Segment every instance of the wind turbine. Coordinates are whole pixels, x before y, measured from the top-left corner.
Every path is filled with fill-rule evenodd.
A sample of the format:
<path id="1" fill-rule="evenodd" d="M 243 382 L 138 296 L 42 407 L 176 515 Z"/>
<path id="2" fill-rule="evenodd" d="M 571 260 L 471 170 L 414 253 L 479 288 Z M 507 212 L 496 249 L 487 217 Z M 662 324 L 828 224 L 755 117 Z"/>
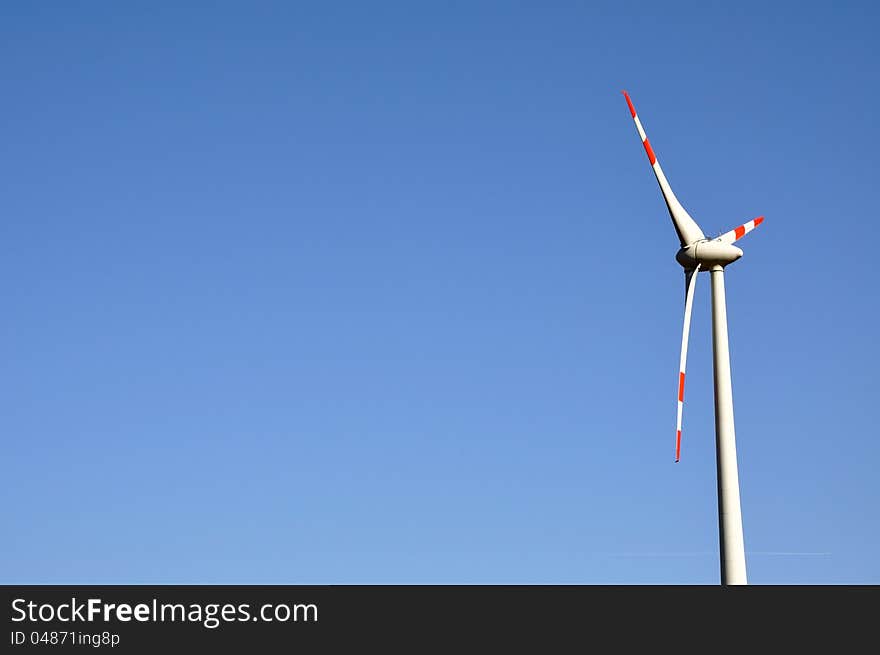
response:
<path id="1" fill-rule="evenodd" d="M 712 324 L 714 371 L 716 454 L 719 517 L 721 584 L 726 585 L 746 585 L 747 581 L 737 464 L 724 279 L 724 267 L 741 258 L 744 252 L 733 243 L 762 223 L 763 215 L 715 238 L 707 238 L 699 226 L 676 198 L 663 172 L 628 94 L 623 91 L 626 101 L 667 206 L 681 246 L 676 255 L 676 260 L 684 268 L 686 292 L 679 372 L 675 462 L 680 460 L 681 433 L 686 360 L 695 286 L 699 271 L 710 271 L 712 294 Z"/>

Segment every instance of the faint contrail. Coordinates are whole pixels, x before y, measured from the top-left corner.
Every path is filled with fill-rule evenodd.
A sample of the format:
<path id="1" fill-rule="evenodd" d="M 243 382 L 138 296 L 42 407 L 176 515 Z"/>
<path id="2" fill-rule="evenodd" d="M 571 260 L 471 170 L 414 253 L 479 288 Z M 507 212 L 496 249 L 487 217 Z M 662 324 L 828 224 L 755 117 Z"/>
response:
<path id="1" fill-rule="evenodd" d="M 829 556 L 833 554 L 830 552 L 800 552 L 778 551 L 752 551 L 747 554 L 774 556 Z"/>

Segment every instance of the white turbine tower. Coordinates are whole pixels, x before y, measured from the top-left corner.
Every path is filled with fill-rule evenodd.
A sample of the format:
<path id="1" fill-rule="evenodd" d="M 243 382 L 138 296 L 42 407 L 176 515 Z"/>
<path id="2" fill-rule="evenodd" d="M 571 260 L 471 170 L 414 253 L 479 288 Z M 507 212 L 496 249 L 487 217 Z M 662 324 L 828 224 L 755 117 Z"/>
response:
<path id="1" fill-rule="evenodd" d="M 696 280 L 700 271 L 710 271 L 712 288 L 712 323 L 714 370 L 716 450 L 719 517 L 721 582 L 725 585 L 745 585 L 747 581 L 738 476 L 730 368 L 724 278 L 724 267 L 740 258 L 744 252 L 732 244 L 761 223 L 763 215 L 714 239 L 707 238 L 698 225 L 675 197 L 655 155 L 628 94 L 624 91 L 625 98 L 667 206 L 681 246 L 675 258 L 684 267 L 686 293 L 678 385 L 678 396 L 675 461 L 680 460 L 680 451 L 685 371 L 690 324 Z"/>

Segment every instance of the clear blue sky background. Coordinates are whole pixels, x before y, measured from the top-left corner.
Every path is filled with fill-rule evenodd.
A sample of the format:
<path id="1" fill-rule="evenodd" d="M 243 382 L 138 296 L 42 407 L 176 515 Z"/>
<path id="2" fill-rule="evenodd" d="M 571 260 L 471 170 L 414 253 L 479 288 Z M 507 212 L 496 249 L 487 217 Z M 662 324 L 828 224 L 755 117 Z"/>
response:
<path id="1" fill-rule="evenodd" d="M 753 583 L 880 583 L 878 398 L 877 205 L 878 10 L 876 3 L 205 2 L 5 3 L 0 20 L 0 217 L 2 475 L 0 479 L 0 582 L 19 583 L 713 583 L 719 581 L 708 277 L 696 289 L 682 463 L 673 464 L 676 381 L 684 294 L 675 235 L 620 91 L 628 88 L 675 191 L 707 232 L 715 234 L 764 213 L 767 222 L 740 242 L 746 254 L 726 275 L 742 500 L 750 579 Z"/>

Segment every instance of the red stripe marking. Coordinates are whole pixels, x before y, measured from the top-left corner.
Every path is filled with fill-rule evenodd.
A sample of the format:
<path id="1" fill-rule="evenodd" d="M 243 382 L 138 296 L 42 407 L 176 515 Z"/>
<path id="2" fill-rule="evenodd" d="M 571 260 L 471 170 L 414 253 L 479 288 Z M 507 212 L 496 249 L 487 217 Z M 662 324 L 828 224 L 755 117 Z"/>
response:
<path id="1" fill-rule="evenodd" d="M 633 105 L 627 92 L 623 91 L 624 95 L 632 116 L 634 119 L 636 116 L 636 111 Z"/>
<path id="2" fill-rule="evenodd" d="M 735 240 L 741 238 L 745 233 L 745 226 L 740 226 L 735 229 Z"/>
<path id="3" fill-rule="evenodd" d="M 679 383 L 678 400 L 683 403 L 684 388 L 685 374 L 684 372 L 680 372 Z"/>
<path id="4" fill-rule="evenodd" d="M 677 429 L 676 446 L 676 451 L 675 460 L 677 463 L 680 459 L 680 453 L 681 435 L 681 431 Z"/>
<path id="5" fill-rule="evenodd" d="M 754 223 L 755 227 L 756 227 L 762 223 L 764 219 L 764 217 L 762 216 L 760 216 L 755 219 L 754 218 Z"/>
<path id="6" fill-rule="evenodd" d="M 643 143 L 645 149 L 648 156 L 650 162 L 653 167 L 656 161 L 656 157 L 649 142 L 647 138 L 646 138 Z"/>

